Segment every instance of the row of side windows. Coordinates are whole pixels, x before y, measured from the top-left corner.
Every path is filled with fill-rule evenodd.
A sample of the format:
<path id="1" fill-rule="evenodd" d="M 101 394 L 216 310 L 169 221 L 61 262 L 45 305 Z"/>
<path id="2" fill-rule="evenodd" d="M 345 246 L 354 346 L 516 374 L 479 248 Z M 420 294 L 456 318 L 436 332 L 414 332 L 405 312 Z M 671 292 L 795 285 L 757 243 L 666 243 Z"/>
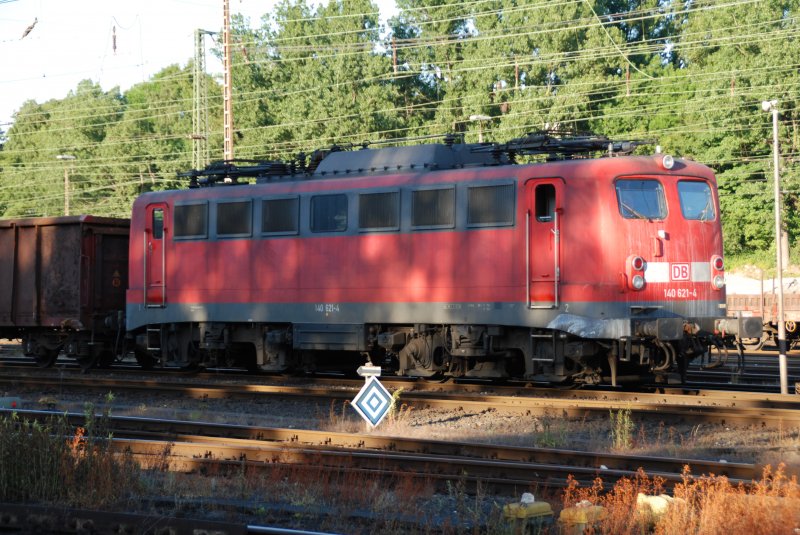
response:
<path id="1" fill-rule="evenodd" d="M 353 198 L 357 203 L 358 231 L 399 231 L 401 224 L 401 191 L 359 193 L 351 196 L 340 193 L 260 199 L 260 234 L 265 235 L 291 235 L 300 233 L 301 202 L 308 202 L 308 230 L 313 233 L 327 233 L 346 232 L 350 227 L 348 219 L 349 201 Z M 515 215 L 515 183 L 506 184 L 470 186 L 466 188 L 466 223 L 468 227 L 513 226 Z M 412 229 L 429 229 L 454 228 L 456 224 L 456 186 L 424 188 L 410 191 L 410 220 Z M 217 201 L 212 205 L 216 215 L 216 237 L 231 238 L 252 236 L 254 199 Z M 174 237 L 184 239 L 200 239 L 208 237 L 208 202 L 176 204 L 174 208 Z"/>

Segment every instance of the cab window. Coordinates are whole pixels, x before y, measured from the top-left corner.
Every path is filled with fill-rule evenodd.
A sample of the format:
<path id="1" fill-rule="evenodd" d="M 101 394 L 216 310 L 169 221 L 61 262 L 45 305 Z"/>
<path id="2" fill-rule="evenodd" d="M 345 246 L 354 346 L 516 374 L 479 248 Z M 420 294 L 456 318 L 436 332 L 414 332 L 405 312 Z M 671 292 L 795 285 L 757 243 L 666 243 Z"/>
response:
<path id="1" fill-rule="evenodd" d="M 706 182 L 694 181 L 678 181 L 678 191 L 682 213 L 685 219 L 690 220 L 710 221 L 715 219 L 715 211 L 713 198 L 710 187 Z"/>
<path id="2" fill-rule="evenodd" d="M 625 219 L 664 219 L 667 214 L 664 192 L 661 183 L 655 180 L 626 179 L 617 181 L 616 188 L 619 212 Z"/>

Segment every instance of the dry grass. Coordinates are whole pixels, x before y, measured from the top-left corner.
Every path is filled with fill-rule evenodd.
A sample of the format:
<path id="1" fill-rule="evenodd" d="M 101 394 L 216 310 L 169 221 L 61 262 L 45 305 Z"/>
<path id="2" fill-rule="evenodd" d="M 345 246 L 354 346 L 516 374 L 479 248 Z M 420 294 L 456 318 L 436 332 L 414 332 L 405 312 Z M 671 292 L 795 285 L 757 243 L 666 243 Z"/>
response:
<path id="1" fill-rule="evenodd" d="M 357 533 L 512 533 L 511 527 L 498 514 L 504 502 L 482 494 L 469 495 L 459 481 L 452 482 L 447 493 L 436 493 L 434 483 L 401 473 L 390 477 L 367 477 L 357 470 L 332 470 L 313 460 L 297 466 L 277 458 L 271 471 L 250 471 L 243 462 L 240 470 L 192 476 L 169 471 L 165 456 L 151 466 L 140 468 L 128 456 L 111 453 L 104 418 L 93 418 L 93 409 L 86 408 L 87 425 L 71 430 L 61 417 L 45 425 L 22 421 L 15 417 L 0 420 L 0 501 L 58 503 L 79 507 L 104 508 L 129 508 L 146 495 L 174 496 L 176 513 L 184 500 L 205 497 L 235 499 L 248 503 L 280 503 L 296 512 L 291 522 L 298 527 Z M 766 468 L 761 479 L 749 487 L 733 485 L 724 477 L 693 477 L 686 468 L 682 483 L 675 488 L 673 504 L 660 519 L 637 512 L 637 496 L 641 493 L 651 495 L 663 493 L 663 481 L 640 472 L 636 477 L 619 480 L 611 491 L 605 492 L 600 478 L 590 487 L 582 488 L 571 478 L 559 499 L 564 508 L 585 501 L 605 507 L 608 515 L 586 529 L 585 533 L 619 534 L 700 535 L 721 533 L 794 534 L 800 523 L 800 487 L 795 477 L 787 478 L 782 465 L 775 470 Z M 331 406 L 330 423 L 347 427 L 354 425 L 345 405 Z M 261 523 L 286 522 L 286 518 L 266 509 L 254 512 L 250 521 Z M 389 424 L 403 426 L 409 412 L 399 406 Z M 359 511 L 363 520 L 353 526 L 353 513 Z M 543 528 L 542 533 L 558 533 L 560 528 Z"/>
<path id="2" fill-rule="evenodd" d="M 727 478 L 718 476 L 694 477 L 685 469 L 682 483 L 674 488 L 674 502 L 659 519 L 637 511 L 637 497 L 639 493 L 657 495 L 663 493 L 663 480 L 648 477 L 642 471 L 633 479 L 624 478 L 618 481 L 611 492 L 603 492 L 602 481 L 598 478 L 591 488 L 580 488 L 574 480 L 570 480 L 563 496 L 563 507 L 573 506 L 584 500 L 606 508 L 607 516 L 586 529 L 586 533 L 623 535 L 649 533 L 660 535 L 710 535 L 722 533 L 745 533 L 753 535 L 796 534 L 800 521 L 800 489 L 796 478 L 785 476 L 783 465 L 776 470 L 765 468 L 761 479 L 750 486 L 732 485 Z"/>
<path id="3" fill-rule="evenodd" d="M 468 495 L 457 480 L 443 493 L 436 493 L 434 482 L 399 473 L 388 478 L 370 477 L 354 470 L 331 470 L 315 461 L 296 466 L 277 456 L 270 471 L 250 471 L 244 463 L 239 471 L 186 475 L 169 470 L 168 452 L 140 468 L 128 456 L 111 454 L 105 418 L 93 418 L 94 408 L 86 406 L 86 426 L 74 430 L 58 417 L 43 426 L 12 417 L 0 421 L 0 501 L 56 503 L 79 507 L 132 509 L 144 496 L 174 496 L 176 515 L 186 500 L 223 497 L 254 504 L 257 508 L 247 520 L 253 523 L 283 523 L 287 520 L 259 504 L 281 504 L 296 511 L 292 527 L 352 533 L 513 533 L 499 513 L 503 504 L 516 499 Z M 397 404 L 374 434 L 509 443 L 609 451 L 618 437 L 621 451 L 679 456 L 727 450 L 735 454 L 747 448 L 758 452 L 771 449 L 776 459 L 800 446 L 797 429 L 743 431 L 703 425 L 686 430 L 652 422 L 632 421 L 623 411 L 602 419 L 569 420 L 556 417 L 518 419 L 497 413 L 423 412 Z M 641 514 L 636 511 L 637 494 L 661 494 L 663 483 L 642 473 L 633 478 L 620 480 L 610 492 L 602 491 L 602 480 L 585 489 L 570 479 L 564 492 L 548 495 L 537 492 L 537 499 L 567 507 L 584 500 L 607 507 L 608 516 L 587 529 L 589 533 L 628 534 L 700 535 L 721 533 L 794 534 L 800 523 L 800 492 L 796 479 L 787 477 L 781 464 L 777 470 L 766 469 L 761 480 L 746 488 L 730 484 L 724 477 L 694 477 L 686 471 L 683 482 L 674 490 L 675 503 L 660 519 Z M 311 413 L 321 427 L 344 432 L 365 432 L 366 426 L 345 400 Z M 234 514 L 211 505 L 208 509 L 220 517 Z M 372 519 L 353 526 L 353 512 Z M 469 529 L 454 523 L 453 518 L 468 522 Z M 561 533 L 557 527 L 541 533 Z M 203 420 L 216 414 L 202 412 Z M 218 416 L 228 418 L 232 410 Z"/>
<path id="4" fill-rule="evenodd" d="M 111 453 L 109 437 L 102 420 L 95 420 L 93 407 L 86 407 L 87 422 L 84 428 L 71 429 L 63 417 L 54 418 L 45 424 L 21 420 L 15 415 L 0 419 L 0 501 L 23 502 L 65 503 L 75 507 L 102 507 L 124 502 L 138 488 L 139 468 L 128 455 Z"/>

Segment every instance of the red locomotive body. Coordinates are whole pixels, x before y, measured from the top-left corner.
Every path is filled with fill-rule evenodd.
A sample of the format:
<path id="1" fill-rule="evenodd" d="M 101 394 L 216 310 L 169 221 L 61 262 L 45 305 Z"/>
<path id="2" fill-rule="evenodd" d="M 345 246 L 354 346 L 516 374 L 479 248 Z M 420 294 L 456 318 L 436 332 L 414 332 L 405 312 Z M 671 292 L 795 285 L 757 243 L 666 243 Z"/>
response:
<path id="1" fill-rule="evenodd" d="M 709 338 L 721 330 L 748 337 L 761 325 L 744 319 L 725 321 L 724 269 L 716 181 L 708 167 L 659 155 L 577 159 L 518 165 L 481 145 L 431 145 L 329 153 L 316 168 L 292 175 L 282 167 L 258 174 L 256 184 L 208 182 L 208 187 L 143 194 L 135 203 L 132 213 L 127 321 L 143 363 L 219 365 L 232 362 L 263 370 L 309 369 L 366 359 L 402 374 L 505 377 L 593 383 L 654 375 L 663 379 L 708 348 Z"/>

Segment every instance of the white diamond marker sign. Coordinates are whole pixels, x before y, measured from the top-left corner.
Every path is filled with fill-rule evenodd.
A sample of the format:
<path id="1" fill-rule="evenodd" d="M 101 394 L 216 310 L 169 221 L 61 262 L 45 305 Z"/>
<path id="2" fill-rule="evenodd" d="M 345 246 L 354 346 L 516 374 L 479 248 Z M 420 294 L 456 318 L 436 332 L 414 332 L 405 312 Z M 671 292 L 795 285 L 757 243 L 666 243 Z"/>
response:
<path id="1" fill-rule="evenodd" d="M 365 384 L 354 399 L 352 405 L 357 412 L 374 428 L 381 422 L 388 413 L 391 406 L 392 399 L 391 395 L 375 376 L 369 376 L 366 380 Z"/>

